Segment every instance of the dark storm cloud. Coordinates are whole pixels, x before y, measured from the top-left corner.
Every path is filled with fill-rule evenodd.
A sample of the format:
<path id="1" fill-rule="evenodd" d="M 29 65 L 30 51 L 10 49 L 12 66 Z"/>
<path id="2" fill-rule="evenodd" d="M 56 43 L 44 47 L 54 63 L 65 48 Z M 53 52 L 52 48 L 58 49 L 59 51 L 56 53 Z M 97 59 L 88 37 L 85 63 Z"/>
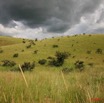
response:
<path id="1" fill-rule="evenodd" d="M 99 5 L 103 0 L 0 0 L 0 23 L 4 25 L 8 25 L 8 23 L 12 20 L 20 21 L 29 26 L 32 27 L 42 26 L 47 27 L 47 30 L 53 32 L 63 32 L 70 28 L 73 25 L 79 22 L 81 16 L 88 14 L 93 13 Z"/>

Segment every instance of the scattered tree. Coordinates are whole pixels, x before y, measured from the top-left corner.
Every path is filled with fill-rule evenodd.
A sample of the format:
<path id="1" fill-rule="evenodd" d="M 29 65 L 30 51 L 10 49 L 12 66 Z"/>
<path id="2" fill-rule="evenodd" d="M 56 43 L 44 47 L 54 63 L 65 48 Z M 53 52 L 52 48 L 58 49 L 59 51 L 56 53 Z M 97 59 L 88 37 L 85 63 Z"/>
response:
<path id="1" fill-rule="evenodd" d="M 69 57 L 69 53 L 67 52 L 56 52 L 55 57 L 57 58 L 53 58 L 49 61 L 49 65 L 58 66 L 62 66 L 64 62 L 64 60 L 68 58 Z"/>
<path id="2" fill-rule="evenodd" d="M 29 63 L 31 62 L 23 62 L 25 63 L 21 65 L 21 67 L 24 73 L 24 71 L 29 71 L 33 70 L 35 66 L 35 62 Z"/>
<path id="3" fill-rule="evenodd" d="M 1 48 L 0 53 L 3 53 L 3 50 Z"/>
<path id="4" fill-rule="evenodd" d="M 102 54 L 102 52 L 103 52 L 101 48 L 98 48 L 96 51 L 97 54 Z"/>
<path id="5" fill-rule="evenodd" d="M 58 48 L 58 45 L 53 45 L 53 48 Z"/>
<path id="6" fill-rule="evenodd" d="M 1 61 L 3 62 L 2 66 L 10 66 L 11 67 L 16 65 L 16 63 L 14 61 L 6 60 Z"/>
<path id="7" fill-rule="evenodd" d="M 90 52 L 88 49 L 87 54 L 91 54 L 91 50 Z"/>
<path id="8" fill-rule="evenodd" d="M 18 57 L 18 55 L 20 54 L 16 53 L 12 56 L 14 57 Z"/>
<path id="9" fill-rule="evenodd" d="M 27 45 L 26 48 L 31 48 L 31 45 Z"/>
<path id="10" fill-rule="evenodd" d="M 46 59 L 42 59 L 37 62 L 42 65 L 46 64 L 47 60 Z"/>
<path id="11" fill-rule="evenodd" d="M 79 61 L 79 60 L 74 63 L 76 69 L 79 69 L 81 72 L 84 68 L 84 62 L 83 61 Z"/>

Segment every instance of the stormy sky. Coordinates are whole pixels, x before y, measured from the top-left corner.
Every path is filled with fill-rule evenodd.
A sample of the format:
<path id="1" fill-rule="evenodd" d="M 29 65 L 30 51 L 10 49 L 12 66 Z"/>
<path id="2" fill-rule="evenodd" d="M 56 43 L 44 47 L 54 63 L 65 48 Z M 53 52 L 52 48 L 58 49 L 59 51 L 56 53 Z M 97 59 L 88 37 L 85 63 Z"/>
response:
<path id="1" fill-rule="evenodd" d="M 43 38 L 56 36 L 67 35 L 77 34 L 84 33 L 104 33 L 104 0 L 0 0 L 0 35 L 7 35 L 15 37 L 32 38 L 37 38 L 41 39 Z"/>

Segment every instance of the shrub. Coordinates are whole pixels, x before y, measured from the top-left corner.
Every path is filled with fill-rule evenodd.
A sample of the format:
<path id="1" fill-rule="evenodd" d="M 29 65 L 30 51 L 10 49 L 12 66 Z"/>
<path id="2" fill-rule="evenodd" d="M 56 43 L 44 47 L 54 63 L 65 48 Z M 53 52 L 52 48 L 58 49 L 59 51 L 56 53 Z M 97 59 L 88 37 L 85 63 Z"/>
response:
<path id="1" fill-rule="evenodd" d="M 55 55 L 58 60 L 63 60 L 68 58 L 69 57 L 69 53 L 67 52 L 58 52 L 60 51 L 56 52 L 56 54 Z"/>
<path id="2" fill-rule="evenodd" d="M 21 50 L 21 52 L 24 52 L 24 50 Z"/>
<path id="3" fill-rule="evenodd" d="M 14 57 L 18 57 L 18 55 L 20 54 L 16 53 L 12 56 Z"/>
<path id="4" fill-rule="evenodd" d="M 91 54 L 91 51 L 87 51 L 87 54 Z"/>
<path id="5" fill-rule="evenodd" d="M 52 59 L 54 58 L 50 56 L 48 57 L 46 58 L 48 59 Z"/>
<path id="6" fill-rule="evenodd" d="M 54 58 L 55 59 L 52 59 L 49 63 L 49 65 L 58 67 L 63 65 L 64 62 L 62 62 L 64 61 L 60 62 Z"/>
<path id="7" fill-rule="evenodd" d="M 74 63 L 76 69 L 79 69 L 81 72 L 84 68 L 84 62 L 83 61 L 79 61 L 79 60 Z"/>
<path id="8" fill-rule="evenodd" d="M 26 43 L 26 41 L 24 40 L 21 42 Z"/>
<path id="9" fill-rule="evenodd" d="M 56 39 L 59 41 L 60 41 L 60 39 Z"/>
<path id="10" fill-rule="evenodd" d="M 93 63 L 89 63 L 87 64 L 91 67 L 93 67 L 94 64 Z"/>
<path id="11" fill-rule="evenodd" d="M 49 65 L 55 66 L 59 67 L 57 66 L 62 66 L 64 62 L 64 60 L 68 58 L 69 54 L 70 53 L 64 52 L 56 52 L 55 57 L 56 55 L 56 58 L 52 58 L 49 62 Z"/>
<path id="12" fill-rule="evenodd" d="M 97 54 L 102 54 L 102 49 L 98 48 L 96 51 Z"/>
<path id="13" fill-rule="evenodd" d="M 37 54 L 38 50 L 36 50 L 35 49 L 34 54 Z"/>
<path id="14" fill-rule="evenodd" d="M 84 36 L 86 33 L 83 33 Z"/>
<path id="15" fill-rule="evenodd" d="M 3 50 L 0 50 L 0 53 L 3 53 Z"/>
<path id="16" fill-rule="evenodd" d="M 58 48 L 58 45 L 53 45 L 53 48 Z"/>
<path id="17" fill-rule="evenodd" d="M 48 61 L 46 59 L 42 59 L 38 61 L 39 64 L 43 65 Z"/>
<path id="18" fill-rule="evenodd" d="M 6 60 L 1 61 L 3 62 L 2 66 L 10 66 L 11 67 L 16 65 L 16 63 L 14 61 Z"/>
<path id="19" fill-rule="evenodd" d="M 30 44 L 32 45 L 36 45 L 33 40 L 30 40 Z"/>
<path id="20" fill-rule="evenodd" d="M 33 70 L 33 69 L 35 66 L 35 62 L 29 63 L 31 62 L 23 62 L 25 63 L 21 65 L 21 67 L 24 73 L 24 71 L 29 71 Z"/>
<path id="21" fill-rule="evenodd" d="M 37 37 L 35 40 L 36 41 L 38 41 Z"/>
<path id="22" fill-rule="evenodd" d="M 31 45 L 27 45 L 26 48 L 31 48 Z"/>
<path id="23" fill-rule="evenodd" d="M 77 57 L 75 56 L 75 55 L 71 57 L 73 58 Z"/>

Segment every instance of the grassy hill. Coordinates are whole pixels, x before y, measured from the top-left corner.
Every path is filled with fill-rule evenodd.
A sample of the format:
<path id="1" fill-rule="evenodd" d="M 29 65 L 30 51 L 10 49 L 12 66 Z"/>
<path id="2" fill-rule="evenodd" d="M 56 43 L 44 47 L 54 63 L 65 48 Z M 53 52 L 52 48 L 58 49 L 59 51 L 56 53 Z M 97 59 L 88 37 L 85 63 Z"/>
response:
<path id="1" fill-rule="evenodd" d="M 96 51 L 99 47 L 104 52 L 104 39 L 104 35 L 91 35 L 93 36 L 85 35 L 79 35 L 81 36 L 64 37 L 49 39 L 39 41 L 32 41 L 33 42 L 35 43 L 35 45 L 31 44 L 31 42 L 31 40 L 26 40 L 18 39 L 7 37 L 0 37 L 0 49 L 4 50 L 3 51 L 3 53 L 0 53 L 0 61 L 5 60 L 12 60 L 16 62 L 18 64 L 20 64 L 24 62 L 29 62 L 35 61 L 37 66 L 38 67 L 39 67 L 38 62 L 41 59 L 47 59 L 49 56 L 54 57 L 56 51 L 67 52 L 71 54 L 71 55 L 65 62 L 64 66 L 73 66 L 73 63 L 78 60 L 86 61 L 85 62 L 85 64 L 92 63 L 94 63 L 95 66 L 103 66 L 104 60 L 104 54 L 97 54 Z M 13 55 L 16 53 L 18 53 L 19 56 L 17 58 L 13 58 Z M 30 45 L 32 46 L 29 48 L 26 47 Z M 56 45 L 59 47 L 54 47 L 52 46 Z M 36 54 L 33 52 L 37 51 L 37 53 Z M 26 43 L 23 43 L 24 42 Z"/>
<path id="2" fill-rule="evenodd" d="M 82 35 L 76 36 L 78 35 L 74 36 L 71 36 L 54 38 L 42 40 L 34 40 L 22 39 L 7 37 L 0 36 L 0 52 L 1 50 L 0 57 L 0 103 L 91 103 L 95 102 L 99 103 L 103 103 L 104 97 L 104 92 L 103 94 L 104 88 L 104 35 Z M 63 65 L 59 67 L 53 66 L 48 65 L 49 59 L 46 59 L 50 57 L 55 57 L 55 55 L 57 51 L 64 52 L 68 52 L 70 55 L 68 59 L 65 59 L 65 61 Z M 32 62 L 35 61 L 35 67 L 33 71 L 31 72 L 25 72 L 21 76 L 21 72 L 15 72 L 9 70 L 14 69 L 20 64 L 21 65 L 25 62 Z M 13 61 L 17 64 L 14 67 L 2 66 L 2 62 L 4 60 L 8 60 Z M 75 64 L 77 60 L 85 62 L 84 63 L 84 70 L 80 71 L 75 68 Z M 47 61 L 46 65 L 41 65 L 37 62 L 42 59 L 48 60 Z M 68 71 L 62 68 L 70 68 L 74 69 L 72 71 Z M 99 49 L 103 51 L 100 53 L 95 51 L 99 50 Z M 18 57 L 13 57 L 14 54 L 18 54 Z M 96 98 L 100 98 L 97 102 Z M 61 71 L 64 70 L 65 72 Z"/>

